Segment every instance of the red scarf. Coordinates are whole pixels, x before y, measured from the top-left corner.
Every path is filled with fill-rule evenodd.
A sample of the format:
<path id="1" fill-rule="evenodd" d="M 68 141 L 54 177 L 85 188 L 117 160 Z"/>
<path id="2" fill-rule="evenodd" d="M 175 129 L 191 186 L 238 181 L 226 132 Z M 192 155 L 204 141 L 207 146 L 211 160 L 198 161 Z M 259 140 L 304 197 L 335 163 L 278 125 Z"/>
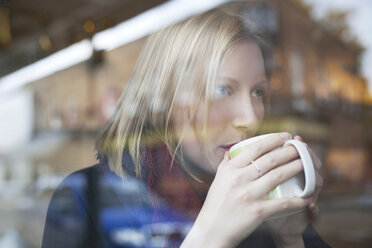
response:
<path id="1" fill-rule="evenodd" d="M 197 182 L 189 176 L 171 156 L 166 146 L 164 145 L 149 149 L 146 153 L 146 163 L 148 171 L 147 184 L 150 190 L 155 193 L 168 204 L 171 208 L 183 213 L 194 219 L 195 219 L 203 204 L 209 186 L 205 184 Z"/>

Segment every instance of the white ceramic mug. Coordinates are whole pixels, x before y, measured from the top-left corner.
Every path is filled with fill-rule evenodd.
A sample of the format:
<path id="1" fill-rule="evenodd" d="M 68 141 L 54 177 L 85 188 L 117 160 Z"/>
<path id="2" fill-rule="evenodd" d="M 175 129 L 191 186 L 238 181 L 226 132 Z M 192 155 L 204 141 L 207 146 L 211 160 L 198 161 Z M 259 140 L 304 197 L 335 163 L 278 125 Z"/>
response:
<path id="1" fill-rule="evenodd" d="M 303 171 L 299 173 L 295 176 L 284 182 L 276 187 L 267 194 L 267 199 L 289 198 L 292 197 L 305 197 L 309 196 L 314 192 L 316 184 L 316 179 L 314 166 L 310 155 L 304 143 L 298 140 L 291 139 L 284 143 L 283 147 L 290 145 L 293 145 L 297 150 L 302 161 L 303 167 Z M 250 138 L 236 144 L 230 148 L 230 154 L 231 158 L 235 157 L 242 151 L 249 148 L 252 143 L 272 135 L 272 134 L 266 134 Z"/>

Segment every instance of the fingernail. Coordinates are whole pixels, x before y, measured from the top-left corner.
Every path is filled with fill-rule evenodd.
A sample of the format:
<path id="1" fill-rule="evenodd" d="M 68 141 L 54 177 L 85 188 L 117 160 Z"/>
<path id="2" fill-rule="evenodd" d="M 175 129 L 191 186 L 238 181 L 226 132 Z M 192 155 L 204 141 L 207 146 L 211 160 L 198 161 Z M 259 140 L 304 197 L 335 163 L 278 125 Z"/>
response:
<path id="1" fill-rule="evenodd" d="M 228 150 L 227 152 L 226 150 L 224 154 L 224 159 L 227 159 L 229 154 Z"/>
<path id="2" fill-rule="evenodd" d="M 290 139 L 291 138 L 290 134 L 286 132 L 282 132 L 281 134 L 280 132 L 280 136 L 284 139 Z"/>

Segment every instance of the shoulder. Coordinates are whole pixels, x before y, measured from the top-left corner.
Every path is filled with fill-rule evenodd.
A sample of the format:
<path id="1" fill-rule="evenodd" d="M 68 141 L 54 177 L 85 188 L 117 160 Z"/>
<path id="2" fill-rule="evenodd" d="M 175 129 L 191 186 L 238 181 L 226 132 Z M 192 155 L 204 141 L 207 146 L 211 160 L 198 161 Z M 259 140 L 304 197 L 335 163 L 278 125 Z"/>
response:
<path id="1" fill-rule="evenodd" d="M 43 248 L 76 247 L 91 247 L 88 242 L 103 244 L 107 243 L 106 237 L 111 237 L 117 228 L 122 229 L 135 227 L 151 223 L 153 218 L 153 209 L 152 202 L 145 183 L 137 178 L 129 177 L 122 178 L 112 172 L 107 167 L 97 164 L 72 173 L 65 178 L 58 186 L 53 195 L 49 204 L 45 225 L 43 237 Z M 104 245 L 97 245 L 100 247 L 107 247 Z"/>
<path id="2" fill-rule="evenodd" d="M 91 166 L 74 172 L 65 177 L 55 190 L 50 201 L 48 209 L 48 213 L 49 217 L 54 213 L 60 212 L 67 213 L 74 213 L 83 211 L 87 204 L 87 196 L 86 198 L 87 187 L 90 181 L 92 181 L 91 177 L 100 173 L 102 173 L 100 168 L 98 164 Z"/>
<path id="3" fill-rule="evenodd" d="M 57 204 L 59 204 L 63 201 L 68 202 L 72 202 L 77 207 L 74 209 L 79 209 L 82 211 L 89 212 L 94 206 L 100 209 L 123 206 L 142 205 L 144 204 L 149 207 L 152 207 L 152 194 L 145 181 L 129 175 L 123 178 L 111 171 L 108 166 L 100 164 L 96 164 L 87 168 L 76 171 L 67 176 L 60 184 L 55 191 L 49 205 L 49 210 L 61 209 Z"/>
<path id="4" fill-rule="evenodd" d="M 103 174 L 102 170 L 98 164 L 91 166 L 74 172 L 65 177 L 55 190 L 51 199 L 51 203 L 59 197 L 64 197 L 64 198 L 68 197 L 68 195 L 72 196 L 73 195 L 77 196 L 78 195 L 82 195 L 89 181 L 91 180 L 90 177 L 100 175 L 98 174 Z"/>
<path id="5" fill-rule="evenodd" d="M 65 177 L 58 187 L 57 189 L 59 189 L 65 187 L 75 187 L 80 185 L 84 183 L 89 175 L 94 174 L 103 174 L 105 173 L 105 169 L 101 166 L 98 164 L 96 164 L 91 166 L 74 172 Z"/>
<path id="6" fill-rule="evenodd" d="M 86 193 L 87 177 L 93 171 L 99 171 L 99 167 L 96 165 L 77 171 L 65 177 L 55 190 L 53 194 L 48 207 L 43 236 L 42 248 L 47 248 L 51 247 L 55 248 L 70 247 L 86 247 L 82 244 L 85 242 L 88 224 L 88 203 Z"/>
<path id="7" fill-rule="evenodd" d="M 89 198 L 90 191 L 91 192 L 99 191 L 99 193 L 103 193 L 102 191 L 107 191 L 108 188 L 113 189 L 121 191 L 128 189 L 130 189 L 136 192 L 143 191 L 146 187 L 145 183 L 141 180 L 137 178 L 130 176 L 123 178 L 110 171 L 109 167 L 104 164 L 96 164 L 91 166 L 74 172 L 65 177 L 56 189 L 53 197 L 60 195 L 62 191 L 71 190 L 74 194 L 83 195 Z"/>

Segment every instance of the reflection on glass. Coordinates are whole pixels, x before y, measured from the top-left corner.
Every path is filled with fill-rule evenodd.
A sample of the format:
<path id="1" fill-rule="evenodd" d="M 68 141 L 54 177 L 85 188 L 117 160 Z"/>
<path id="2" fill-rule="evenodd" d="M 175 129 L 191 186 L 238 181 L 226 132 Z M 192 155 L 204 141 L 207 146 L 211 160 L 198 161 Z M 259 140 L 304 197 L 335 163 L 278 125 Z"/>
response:
<path id="1" fill-rule="evenodd" d="M 56 68 L 58 60 L 47 60 L 35 67 L 31 67 L 19 74 L 24 78 L 20 81 L 12 77 L 0 79 L 0 119 L 0 151 L 0 247 L 40 247 L 46 219 L 43 245 L 47 247 L 103 247 L 178 247 L 189 232 L 201 208 L 213 178 L 209 170 L 201 170 L 193 158 L 170 152 L 159 139 L 159 133 L 151 130 L 152 123 L 145 123 L 142 144 L 149 145 L 140 151 L 141 163 L 145 164 L 141 178 L 133 171 L 123 179 L 111 172 L 106 159 L 101 159 L 98 165 L 72 174 L 62 181 L 70 173 L 96 163 L 93 147 L 98 131 L 114 112 L 121 93 L 127 86 L 135 66 L 138 55 L 144 44 L 144 39 L 132 41 L 150 32 L 136 27 L 136 32 L 128 32 L 132 26 L 125 24 L 125 39 L 91 34 L 104 26 L 99 20 L 88 18 L 78 27 L 93 36 L 92 42 L 85 40 L 73 47 L 63 61 L 64 68 Z M 250 28 L 267 39 L 271 45 L 272 56 L 265 58 L 265 65 L 270 71 L 270 91 L 266 89 L 265 116 L 255 134 L 245 127 L 244 134 L 248 136 L 265 133 L 286 131 L 301 136 L 323 163 L 320 172 L 325 182 L 319 198 L 320 214 L 312 219 L 312 225 L 326 242 L 334 247 L 371 247 L 372 241 L 371 211 L 372 201 L 371 133 L 372 121 L 371 100 L 366 81 L 359 73 L 361 49 L 356 40 L 344 39 L 347 34 L 343 26 L 342 13 L 332 12 L 319 23 L 310 16 L 311 8 L 301 1 L 260 1 L 236 5 Z M 44 19 L 39 22 L 33 18 L 48 18 L 37 13 L 17 10 L 29 8 L 20 1 L 11 1 L 10 5 L 0 6 L 0 26 L 7 30 L 7 37 L 0 38 L 0 48 L 6 50 L 13 41 L 18 51 L 32 50 L 34 54 L 15 57 L 0 50 L 1 75 L 12 70 L 17 60 L 20 66 L 24 64 L 18 57 L 31 61 L 37 56 L 44 56 L 57 47 L 54 34 L 38 34 L 36 41 L 37 49 L 19 49 L 26 23 L 49 23 Z M 228 112 L 219 111 L 224 107 L 231 106 L 225 97 L 235 92 L 244 92 L 243 88 L 234 91 L 234 83 L 222 81 L 219 93 L 220 108 L 210 114 L 218 124 L 210 122 L 208 128 L 215 138 L 228 129 L 219 122 Z M 151 105 L 154 120 L 168 110 L 167 98 L 173 89 L 169 86 L 160 97 L 152 90 L 152 98 L 142 102 Z M 179 88 L 178 101 L 184 106 L 197 102 L 190 86 Z M 135 99 L 126 105 L 128 118 L 138 118 L 139 107 Z M 256 229 L 253 242 L 268 238 L 268 226 Z M 85 63 L 93 53 L 93 46 L 99 50 L 88 63 L 96 66 L 88 67 Z M 199 48 L 198 58 L 203 57 L 210 47 Z M 113 13 L 102 22 L 115 24 Z M 310 240 L 319 236 L 311 230 L 306 233 Z M 166 23 L 170 15 L 162 14 L 157 17 Z M 172 143 L 176 131 L 172 126 L 169 138 Z M 192 138 L 193 131 L 183 133 L 186 140 Z M 43 74 L 49 62 L 54 71 Z M 211 138 L 201 131 L 197 138 Z M 120 142 L 121 137 L 115 137 L 110 145 Z M 198 66 L 193 72 L 202 70 L 206 66 Z M 186 50 L 188 44 L 185 39 L 182 51 Z M 200 147 L 191 146 L 197 154 Z M 187 115 L 187 111 L 177 111 L 181 115 Z M 157 13 L 152 9 L 150 19 Z M 153 165 L 162 165 L 154 171 Z M 129 9 L 112 5 L 116 9 Z M 38 49 L 44 52 L 40 55 L 36 54 Z M 145 15 L 138 19 L 147 21 Z M 191 82 L 200 80 L 190 77 Z M 104 9 L 111 13 L 107 5 Z M 154 86 L 158 82 L 152 78 Z"/>

